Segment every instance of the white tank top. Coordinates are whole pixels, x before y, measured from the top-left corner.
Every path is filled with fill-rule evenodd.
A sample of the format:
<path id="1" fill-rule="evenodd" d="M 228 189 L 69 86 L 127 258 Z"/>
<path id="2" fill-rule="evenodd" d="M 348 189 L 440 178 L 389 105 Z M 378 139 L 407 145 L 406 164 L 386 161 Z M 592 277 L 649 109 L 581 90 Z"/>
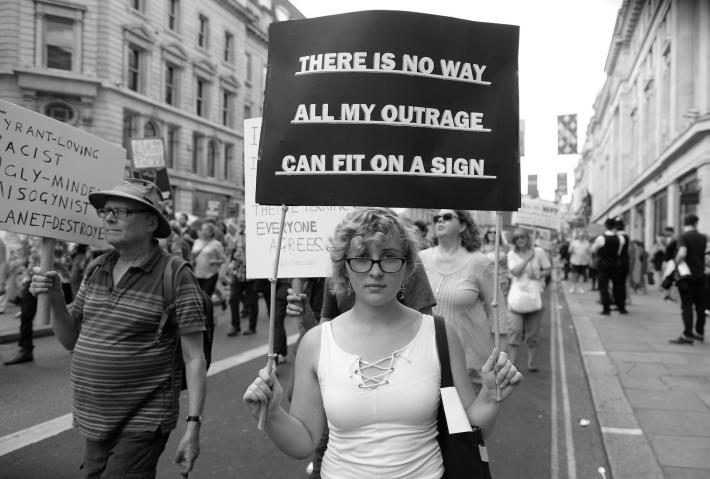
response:
<path id="1" fill-rule="evenodd" d="M 321 476 L 325 479 L 373 479 L 377 478 L 440 479 L 444 473 L 442 459 L 437 441 L 437 411 L 440 395 L 440 367 L 436 348 L 434 322 L 431 316 L 425 315 L 418 333 L 409 344 L 369 367 L 356 355 L 346 353 L 335 342 L 330 322 L 323 323 L 318 368 L 318 378 L 329 428 L 329 443 L 321 465 Z"/>

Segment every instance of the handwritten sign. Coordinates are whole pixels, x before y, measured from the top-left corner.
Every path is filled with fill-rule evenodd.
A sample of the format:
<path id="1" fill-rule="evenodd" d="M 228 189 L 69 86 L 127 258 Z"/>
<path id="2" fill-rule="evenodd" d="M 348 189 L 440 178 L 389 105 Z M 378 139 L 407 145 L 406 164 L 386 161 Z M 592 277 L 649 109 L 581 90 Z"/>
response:
<path id="1" fill-rule="evenodd" d="M 517 65 L 519 27 L 475 22 L 409 12 L 370 11 L 270 24 L 269 69 L 266 86 L 261 163 L 258 173 L 257 201 L 262 204 L 340 205 L 353 204 L 379 206 L 497 210 L 517 210 L 520 205 L 519 132 Z"/>
<path id="2" fill-rule="evenodd" d="M 130 140 L 132 155 L 132 161 L 135 169 L 160 168 L 165 168 L 165 162 L 164 146 L 162 138 L 134 138 Z"/>
<path id="3" fill-rule="evenodd" d="M 283 235 L 279 265 L 278 276 L 284 278 L 307 277 L 323 277 L 329 275 L 330 258 L 326 248 L 328 239 L 333 233 L 337 225 L 351 208 L 346 206 L 290 206 L 283 227 Z M 244 120 L 245 190 L 245 218 L 247 277 L 253 279 L 270 277 L 273 273 L 273 263 L 276 253 L 278 236 L 281 223 L 281 206 L 258 205 L 255 201 L 255 192 L 257 180 L 258 153 L 261 118 Z"/>
<path id="4" fill-rule="evenodd" d="M 536 198 L 522 197 L 522 205 L 520 209 L 512 214 L 512 223 L 518 225 L 529 226 L 533 226 L 560 231 L 561 219 L 558 205 L 554 202 Z"/>
<path id="5" fill-rule="evenodd" d="M 0 229 L 25 234 L 40 236 L 81 243 L 105 246 L 102 221 L 96 214 L 88 199 L 88 195 L 94 191 L 114 187 L 123 176 L 125 161 L 125 150 L 119 146 L 66 124 L 0 99 Z"/>

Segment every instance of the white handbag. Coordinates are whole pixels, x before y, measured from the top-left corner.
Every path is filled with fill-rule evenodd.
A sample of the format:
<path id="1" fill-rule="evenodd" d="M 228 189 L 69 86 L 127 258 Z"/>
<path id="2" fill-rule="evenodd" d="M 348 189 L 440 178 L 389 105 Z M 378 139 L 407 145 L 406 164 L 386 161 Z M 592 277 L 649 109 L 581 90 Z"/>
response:
<path id="1" fill-rule="evenodd" d="M 513 278 L 508 297 L 508 305 L 510 310 L 514 312 L 522 314 L 542 310 L 541 286 L 539 281 L 527 278 Z"/>

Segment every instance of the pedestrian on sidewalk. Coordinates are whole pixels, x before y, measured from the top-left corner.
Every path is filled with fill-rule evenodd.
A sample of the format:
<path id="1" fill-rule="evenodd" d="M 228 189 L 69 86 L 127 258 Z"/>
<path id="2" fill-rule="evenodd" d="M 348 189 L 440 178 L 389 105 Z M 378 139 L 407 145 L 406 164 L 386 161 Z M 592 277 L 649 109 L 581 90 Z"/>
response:
<path id="1" fill-rule="evenodd" d="M 443 461 L 437 441 L 437 411 L 440 400 L 440 366 L 437 354 L 433 318 L 403 305 L 396 297 L 415 266 L 419 239 L 413 228 L 407 228 L 392 210 L 381 208 L 356 208 L 337 226 L 330 251 L 336 291 L 352 289 L 356 302 L 351 310 L 310 330 L 304 337 L 299 349 L 293 398 L 288 412 L 281 407 L 282 389 L 277 379 L 263 369 L 245 392 L 244 400 L 256 418 L 260 407 L 267 407 L 265 431 L 279 449 L 293 457 L 306 457 L 316 448 L 326 421 L 330 426 L 330 444 L 323 459 L 321 474 L 324 479 L 339 478 L 397 477 L 440 478 L 444 475 Z M 484 435 L 489 435 L 503 403 L 496 400 L 496 382 L 501 388 L 502 399 L 508 397 L 523 378 L 504 353 L 494 350 L 483 367 L 484 386 L 476 398 L 466 373 L 463 350 L 455 332 L 446 325 L 454 383 L 469 422 L 480 427 Z"/>
<path id="2" fill-rule="evenodd" d="M 683 334 L 676 339 L 669 341 L 675 344 L 693 344 L 694 340 L 704 341 L 704 336 L 706 300 L 705 291 L 706 282 L 705 271 L 705 254 L 707 243 L 707 237 L 697 231 L 697 226 L 699 219 L 695 214 L 689 214 L 684 219 L 683 233 L 678 238 L 678 248 L 675 259 L 676 264 L 680 266 L 684 261 L 690 272 L 690 276 L 681 278 L 676 282 L 680 294 L 683 325 Z M 693 310 L 695 310 L 695 322 L 693 316 Z"/>
<path id="3" fill-rule="evenodd" d="M 603 309 L 600 314 L 605 315 L 610 315 L 611 309 L 611 298 L 609 292 L 609 282 L 612 286 L 614 301 L 620 314 L 628 314 L 625 304 L 626 298 L 624 269 L 621 258 L 622 248 L 626 239 L 624 235 L 619 235 L 616 230 L 617 222 L 612 218 L 608 218 L 605 222 L 605 233 L 597 237 L 592 246 L 592 252 L 597 254 L 599 271 L 598 282 Z"/>
<path id="4" fill-rule="evenodd" d="M 571 269 L 571 280 L 570 293 L 575 293 L 575 290 L 580 293 L 584 293 L 584 290 L 580 282 L 585 280 L 591 257 L 591 244 L 588 240 L 586 232 L 580 231 L 575 234 L 575 237 L 570 244 L 569 249 Z"/>
<path id="5" fill-rule="evenodd" d="M 668 226 L 664 228 L 665 250 L 664 262 L 662 267 L 662 271 L 666 271 L 666 264 L 671 260 L 675 261 L 678 248 L 673 226 Z M 670 301 L 677 301 L 678 295 L 676 285 L 671 285 L 663 299 Z"/>
<path id="6" fill-rule="evenodd" d="M 106 240 L 114 249 L 96 259 L 88 268 L 74 303 L 67 309 L 56 271 L 38 272 L 31 278 L 30 293 L 49 295 L 53 331 L 62 345 L 73 352 L 71 368 L 74 425 L 78 427 L 85 441 L 81 478 L 117 479 L 129 477 L 154 478 L 158 460 L 178 419 L 183 367 L 187 386 L 188 411 L 186 430 L 178 445 L 174 460 L 186 478 L 199 454 L 199 430 L 206 390 L 205 353 L 203 347 L 205 316 L 200 288 L 190 268 L 180 268 L 175 281 L 175 311 L 170 316 L 171 332 L 158 336 L 159 325 L 165 308 L 164 291 L 164 271 L 171 256 L 159 246 L 157 239 L 170 236 L 171 228 L 161 209 L 162 196 L 157 186 L 145 180 L 125 179 L 113 189 L 89 193 L 89 201 L 102 219 Z"/>

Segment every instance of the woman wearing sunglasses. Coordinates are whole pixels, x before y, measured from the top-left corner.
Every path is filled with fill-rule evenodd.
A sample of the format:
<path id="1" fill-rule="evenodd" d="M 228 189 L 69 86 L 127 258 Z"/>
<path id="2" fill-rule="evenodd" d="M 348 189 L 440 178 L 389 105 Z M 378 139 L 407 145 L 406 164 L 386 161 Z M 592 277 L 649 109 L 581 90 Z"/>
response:
<path id="1" fill-rule="evenodd" d="M 350 310 L 308 331 L 303 338 L 297 353 L 295 383 L 291 405 L 288 413 L 280 405 L 283 392 L 277 379 L 269 377 L 263 369 L 244 394 L 244 399 L 256 418 L 259 405 L 267 405 L 265 431 L 282 451 L 296 458 L 307 458 L 315 449 L 327 420 L 330 438 L 320 471 L 322 478 L 357 479 L 369 477 L 440 479 L 444 473 L 441 455 L 437 441 L 437 409 L 439 401 L 440 367 L 437 354 L 433 318 L 408 307 L 397 300 L 397 295 L 416 264 L 418 238 L 412 228 L 405 226 L 392 210 L 381 208 L 356 208 L 337 227 L 331 244 L 332 282 L 336 290 L 352 290 L 356 302 Z M 471 423 L 490 433 L 501 406 L 496 400 L 496 384 L 501 385 L 503 397 L 507 397 L 522 378 L 505 354 L 493 351 L 483 367 L 484 389 L 476 399 L 465 372 L 463 351 L 456 335 L 447 326 L 451 365 L 457 391 Z"/>
<path id="2" fill-rule="evenodd" d="M 444 317 L 449 325 L 455 330 L 464 347 L 466 363 L 470 379 L 476 392 L 482 387 L 481 369 L 494 346 L 493 337 L 495 330 L 495 317 L 491 307 L 494 289 L 494 266 L 480 250 L 481 242 L 477 228 L 470 214 L 463 210 L 442 209 L 434 217 L 434 230 L 433 247 L 420 252 L 420 257 L 435 295 L 436 304 L 433 313 Z M 505 350 L 505 334 L 508 330 L 507 309 L 502 291 L 498 293 L 501 340 L 501 348 Z"/>

